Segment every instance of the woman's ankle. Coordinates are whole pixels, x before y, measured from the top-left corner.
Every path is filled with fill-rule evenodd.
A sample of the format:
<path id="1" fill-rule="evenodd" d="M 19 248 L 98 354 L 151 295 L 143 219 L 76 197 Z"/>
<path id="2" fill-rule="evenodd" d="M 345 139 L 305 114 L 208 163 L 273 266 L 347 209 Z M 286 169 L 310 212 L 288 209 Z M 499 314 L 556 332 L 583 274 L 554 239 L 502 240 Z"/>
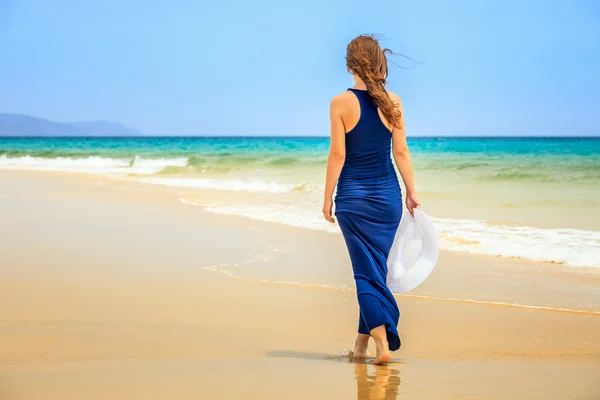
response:
<path id="1" fill-rule="evenodd" d="M 374 339 L 375 345 L 377 349 L 386 350 L 389 348 L 389 344 L 387 340 L 388 339 L 376 338 L 378 339 Z"/>
<path id="2" fill-rule="evenodd" d="M 356 338 L 355 343 L 357 345 L 367 345 L 370 338 L 370 335 L 366 334 L 363 334 L 359 333 Z"/>

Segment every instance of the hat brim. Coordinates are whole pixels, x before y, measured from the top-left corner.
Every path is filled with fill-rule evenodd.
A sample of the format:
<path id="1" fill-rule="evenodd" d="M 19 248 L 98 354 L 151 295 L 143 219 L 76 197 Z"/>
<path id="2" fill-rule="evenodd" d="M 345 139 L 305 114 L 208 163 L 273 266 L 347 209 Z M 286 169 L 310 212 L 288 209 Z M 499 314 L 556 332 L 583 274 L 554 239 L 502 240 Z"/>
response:
<path id="1" fill-rule="evenodd" d="M 387 264 L 388 270 L 386 282 L 389 289 L 394 293 L 398 294 L 407 292 L 415 288 L 424 282 L 434 269 L 439 255 L 439 248 L 437 235 L 433 223 L 426 213 L 418 209 L 414 209 L 414 217 L 406 211 L 403 216 L 395 236 L 393 244 L 388 257 Z M 404 265 L 404 257 L 407 245 L 415 240 L 421 240 L 421 247 L 417 258 L 413 265 Z"/>

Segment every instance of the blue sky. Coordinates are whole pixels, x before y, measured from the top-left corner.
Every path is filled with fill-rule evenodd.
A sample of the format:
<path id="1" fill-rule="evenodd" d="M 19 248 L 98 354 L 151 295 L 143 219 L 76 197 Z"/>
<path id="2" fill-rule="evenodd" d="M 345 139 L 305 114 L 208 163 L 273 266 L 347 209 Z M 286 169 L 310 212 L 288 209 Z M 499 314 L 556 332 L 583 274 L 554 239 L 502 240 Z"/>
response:
<path id="1" fill-rule="evenodd" d="M 328 135 L 328 105 L 330 98 L 353 84 L 344 64 L 345 45 L 360 33 L 377 33 L 385 36 L 384 45 L 423 62 L 412 70 L 391 66 L 389 88 L 402 96 L 409 135 L 600 135 L 600 2 L 593 0 L 534 0 L 380 1 L 376 2 L 344 0 L 256 1 L 111 0 L 95 1 L 0 0 L 0 112 L 22 113 L 60 121 L 108 119 L 134 126 L 147 133 L 231 135 Z M 394 61 L 408 67 L 413 64 L 396 57 Z"/>

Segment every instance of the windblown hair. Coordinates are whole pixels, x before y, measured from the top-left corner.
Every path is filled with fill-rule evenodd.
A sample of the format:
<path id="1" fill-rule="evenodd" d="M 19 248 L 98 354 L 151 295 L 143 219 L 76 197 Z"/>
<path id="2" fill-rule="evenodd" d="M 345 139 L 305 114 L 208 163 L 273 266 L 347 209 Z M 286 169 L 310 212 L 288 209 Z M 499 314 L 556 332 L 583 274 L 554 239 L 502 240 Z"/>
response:
<path id="1" fill-rule="evenodd" d="M 346 65 L 348 70 L 352 73 L 358 75 L 366 85 L 369 94 L 373 99 L 387 121 L 395 128 L 401 128 L 401 113 L 397 105 L 393 102 L 385 88 L 388 75 L 387 59 L 386 54 L 391 53 L 391 50 L 381 48 L 378 41 L 373 36 L 367 35 L 361 35 L 352 40 L 347 46 L 346 57 Z"/>

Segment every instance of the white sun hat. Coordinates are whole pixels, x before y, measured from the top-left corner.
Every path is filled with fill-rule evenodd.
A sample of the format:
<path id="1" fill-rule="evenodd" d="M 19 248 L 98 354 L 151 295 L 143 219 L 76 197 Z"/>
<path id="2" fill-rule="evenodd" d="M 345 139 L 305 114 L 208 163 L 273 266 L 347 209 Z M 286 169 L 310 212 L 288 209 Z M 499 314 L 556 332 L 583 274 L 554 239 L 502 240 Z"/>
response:
<path id="1" fill-rule="evenodd" d="M 389 289 L 394 293 L 402 293 L 412 290 L 425 281 L 434 269 L 439 253 L 438 240 L 434 225 L 429 217 L 423 211 L 414 208 L 414 218 L 408 211 L 404 212 L 392 245 L 387 262 L 388 271 L 386 283 Z"/>

